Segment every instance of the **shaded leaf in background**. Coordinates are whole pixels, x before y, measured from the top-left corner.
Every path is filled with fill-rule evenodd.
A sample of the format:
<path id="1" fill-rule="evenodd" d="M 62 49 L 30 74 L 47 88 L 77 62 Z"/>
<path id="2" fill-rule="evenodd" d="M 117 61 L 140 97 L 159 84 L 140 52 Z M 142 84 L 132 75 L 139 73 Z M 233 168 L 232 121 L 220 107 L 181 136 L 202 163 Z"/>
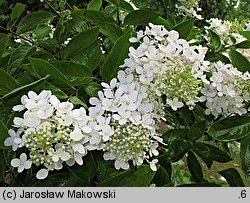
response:
<path id="1" fill-rule="evenodd" d="M 219 52 L 221 50 L 222 46 L 221 40 L 219 36 L 214 32 L 211 30 L 209 30 L 209 34 L 211 41 L 211 42 L 214 52 Z"/>
<path id="2" fill-rule="evenodd" d="M 92 0 L 88 3 L 87 10 L 99 10 L 101 8 L 102 4 L 102 0 Z"/>
<path id="3" fill-rule="evenodd" d="M 6 147 L 4 144 L 5 139 L 10 136 L 8 134 L 8 129 L 2 121 L 0 119 L 0 149 L 10 149 L 10 147 Z"/>
<path id="4" fill-rule="evenodd" d="M 83 14 L 83 18 L 90 22 L 91 23 L 95 25 L 101 25 L 107 23 L 114 23 L 115 25 L 115 22 L 113 18 L 109 16 L 105 13 L 101 11 L 89 10 L 85 10 Z"/>
<path id="5" fill-rule="evenodd" d="M 116 40 L 124 34 L 123 30 L 118 26 L 115 24 L 110 23 L 106 23 L 106 24 L 100 26 L 100 32 L 107 37 L 114 43 L 116 42 Z"/>
<path id="6" fill-rule="evenodd" d="M 12 10 L 10 17 L 10 21 L 8 22 L 7 27 L 10 31 L 11 30 L 13 26 L 14 26 L 21 14 L 25 11 L 26 5 L 21 3 L 16 3 L 16 4 Z"/>
<path id="7" fill-rule="evenodd" d="M 203 120 L 198 122 L 197 122 L 192 125 L 189 130 L 188 134 L 188 138 L 189 140 L 193 140 L 193 141 L 197 140 L 202 137 L 205 131 L 206 131 L 207 125 L 207 121 Z"/>

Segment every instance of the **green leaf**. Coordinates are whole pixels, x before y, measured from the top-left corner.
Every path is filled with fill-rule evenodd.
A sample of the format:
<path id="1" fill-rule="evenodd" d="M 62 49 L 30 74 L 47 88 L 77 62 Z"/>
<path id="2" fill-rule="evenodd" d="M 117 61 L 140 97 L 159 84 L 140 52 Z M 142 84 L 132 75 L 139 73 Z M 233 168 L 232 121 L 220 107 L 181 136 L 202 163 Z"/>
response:
<path id="1" fill-rule="evenodd" d="M 240 34 L 242 35 L 249 40 L 250 40 L 250 30 L 246 30 L 248 31 L 241 31 Z"/>
<path id="2" fill-rule="evenodd" d="M 237 68 L 239 71 L 243 72 L 250 71 L 250 63 L 248 59 L 240 53 L 238 51 L 231 49 L 230 52 L 230 57 L 232 61 L 233 66 Z"/>
<path id="3" fill-rule="evenodd" d="M 88 108 L 87 104 L 78 97 L 77 96 L 73 96 L 70 98 L 70 102 L 75 105 L 80 105 L 87 109 L 88 109 Z"/>
<path id="4" fill-rule="evenodd" d="M 148 6 L 150 2 L 150 0 L 131 0 L 131 1 L 135 6 L 139 8 L 143 8 Z"/>
<path id="5" fill-rule="evenodd" d="M 174 162 L 179 160 L 188 152 L 191 147 L 191 143 L 192 144 L 190 141 L 186 140 L 186 136 L 187 132 L 185 130 L 181 129 L 172 129 L 174 130 L 170 130 L 163 134 L 162 137 L 164 141 L 167 145 L 166 147 L 167 151 L 162 155 L 158 157 L 162 159 L 163 159 L 167 162 L 171 162 L 170 161 Z"/>
<path id="6" fill-rule="evenodd" d="M 10 18 L 11 18 L 7 25 L 7 26 L 10 31 L 15 24 L 20 16 L 24 11 L 26 7 L 26 5 L 21 3 L 16 3 L 15 7 L 12 10 Z"/>
<path id="7" fill-rule="evenodd" d="M 29 31 L 34 30 L 38 24 L 46 23 L 54 18 L 54 14 L 53 16 L 51 13 L 43 11 L 35 11 L 37 12 L 33 12 L 25 16 L 20 22 L 17 27 L 17 33 L 21 34 L 26 32 Z"/>
<path id="8" fill-rule="evenodd" d="M 47 87 L 46 85 L 46 90 L 50 90 L 54 96 L 55 95 L 58 99 L 67 99 L 68 97 L 61 89 L 57 87 L 52 85 L 48 85 Z"/>
<path id="9" fill-rule="evenodd" d="M 193 152 L 189 151 L 188 153 L 187 162 L 189 170 L 195 182 L 202 182 L 203 180 L 203 173 L 202 169 L 198 160 Z"/>
<path id="10" fill-rule="evenodd" d="M 101 8 L 102 4 L 102 0 L 91 0 L 87 7 L 88 10 L 99 10 Z"/>
<path id="11" fill-rule="evenodd" d="M 198 122 L 197 122 L 193 124 L 189 130 L 188 135 L 188 139 L 193 141 L 197 140 L 202 137 L 205 131 L 206 131 L 207 125 L 207 121 L 203 120 Z"/>
<path id="12" fill-rule="evenodd" d="M 219 36 L 214 32 L 211 30 L 207 30 L 209 31 L 209 35 L 211 40 L 211 42 L 214 52 L 219 52 L 221 50 L 222 46 L 221 40 Z"/>
<path id="13" fill-rule="evenodd" d="M 220 185 L 212 183 L 208 183 L 204 182 L 205 183 L 201 183 L 189 184 L 179 185 L 176 187 L 220 187 Z"/>
<path id="14" fill-rule="evenodd" d="M 5 139 L 10 136 L 8 134 L 8 129 L 0 119 L 0 149 L 8 149 L 11 147 L 6 147 L 4 144 Z"/>
<path id="15" fill-rule="evenodd" d="M 52 84 L 60 86 L 62 88 L 69 87 L 73 89 L 74 89 L 67 77 L 59 70 L 55 67 L 49 63 L 41 59 L 31 58 L 29 58 L 30 63 L 31 65 L 31 69 L 35 72 L 37 77 L 39 78 L 44 77 L 49 74 L 50 74 L 50 79 L 52 80 Z"/>
<path id="16" fill-rule="evenodd" d="M 98 91 L 101 90 L 102 90 L 102 86 L 98 83 L 94 82 L 89 82 L 91 83 L 86 84 L 86 86 L 84 86 L 84 88 L 88 96 L 93 97 L 99 96 L 98 95 Z"/>
<path id="17" fill-rule="evenodd" d="M 73 62 L 67 61 L 63 61 L 59 62 L 52 62 L 51 64 L 66 77 L 72 86 L 76 86 L 85 84 L 89 83 L 92 79 L 92 73 L 90 69 L 84 65 Z"/>
<path id="18" fill-rule="evenodd" d="M 150 168 L 149 165 L 142 165 L 138 167 L 137 170 L 133 171 L 130 169 L 129 169 L 126 171 L 120 172 L 119 174 L 115 175 L 110 178 L 105 180 L 98 185 L 98 186 L 105 187 L 109 186 L 116 187 L 122 187 L 120 186 L 127 187 L 148 187 L 151 181 L 155 175 L 155 171 L 154 173 Z"/>
<path id="19" fill-rule="evenodd" d="M 15 79 L 12 77 L 6 72 L 2 69 L 0 67 L 0 94 L 3 95 L 18 87 L 18 85 Z"/>
<path id="20" fill-rule="evenodd" d="M 250 176 L 250 136 L 246 136 L 248 137 L 244 137 L 241 141 L 240 152 L 241 163 L 241 166 L 246 175 Z"/>
<path id="21" fill-rule="evenodd" d="M 37 26 L 35 30 L 36 36 L 38 39 L 41 39 L 49 35 L 49 34 L 52 30 L 50 26 L 47 24 L 41 24 L 37 25 Z"/>
<path id="22" fill-rule="evenodd" d="M 6 163 L 4 157 L 5 159 L 3 151 L 0 151 L 0 182 L 4 182 L 6 170 Z"/>
<path id="23" fill-rule="evenodd" d="M 74 57 L 75 62 L 79 63 L 88 67 L 92 70 L 92 71 L 96 69 L 96 68 L 99 64 L 101 60 L 102 54 L 102 52 L 99 46 L 97 45 L 90 45 L 88 48 L 83 50 Z"/>
<path id="24" fill-rule="evenodd" d="M 84 31 L 72 38 L 72 39 L 65 48 L 65 49 L 62 50 L 64 58 L 71 58 L 75 56 L 78 53 L 87 48 L 93 43 L 95 42 L 99 33 L 99 29 L 98 28 L 94 28 L 89 30 Z"/>
<path id="25" fill-rule="evenodd" d="M 159 25 L 163 25 L 167 30 L 171 30 L 173 27 L 171 23 L 167 20 L 163 18 L 160 16 L 156 18 L 153 22 L 153 24 Z"/>
<path id="26" fill-rule="evenodd" d="M 213 146 L 214 145 L 204 144 L 209 147 L 210 151 L 214 161 L 221 162 L 219 163 L 224 163 L 234 160 L 228 155 L 229 154 L 225 152 L 217 147 Z"/>
<path id="27" fill-rule="evenodd" d="M 213 161 L 213 156 L 209 147 L 207 144 L 199 142 L 198 142 L 194 144 L 191 149 L 192 149 L 192 151 L 196 153 L 205 163 L 209 169 L 211 168 Z"/>
<path id="28" fill-rule="evenodd" d="M 50 77 L 49 73 L 48 75 L 47 75 L 44 77 L 38 80 L 23 86 L 17 88 L 6 94 L 0 98 L 0 102 L 1 101 L 5 99 L 15 95 L 22 91 L 29 90 L 31 90 L 32 87 L 36 86 L 43 81 Z"/>
<path id="29" fill-rule="evenodd" d="M 250 47 L 250 40 L 246 40 L 244 41 L 243 41 L 239 43 L 234 45 L 234 46 L 238 48 L 249 49 Z"/>
<path id="30" fill-rule="evenodd" d="M 159 15 L 152 11 L 148 10 L 135 10 L 131 12 L 125 17 L 124 22 L 125 25 L 136 25 L 134 26 L 142 25 L 146 25 L 150 22 L 154 21 Z"/>
<path id="31" fill-rule="evenodd" d="M 216 122 L 209 127 L 208 131 L 209 135 L 213 137 L 215 139 L 221 141 L 231 141 L 239 139 L 250 135 L 250 117 L 246 116 L 233 116 L 226 118 Z"/>
<path id="32" fill-rule="evenodd" d="M 128 50 L 130 45 L 129 40 L 131 30 L 129 29 L 126 33 L 119 38 L 114 44 L 109 55 L 107 57 L 102 67 L 101 68 L 101 74 L 103 78 L 106 82 L 110 81 L 111 79 L 115 77 L 120 68 L 118 67 L 124 63 L 124 59 L 128 56 Z"/>
<path id="33" fill-rule="evenodd" d="M 106 23 L 108 24 L 101 25 L 100 28 L 100 32 L 107 37 L 114 43 L 116 42 L 118 38 L 122 36 L 124 33 L 122 29 L 118 26 L 116 24 Z"/>
<path id="34" fill-rule="evenodd" d="M 228 184 L 232 187 L 244 187 L 244 184 L 238 171 L 234 168 L 230 168 L 222 171 L 219 171 L 219 175 L 220 174 L 227 180 Z"/>
<path id="35" fill-rule="evenodd" d="M 91 23 L 95 25 L 101 25 L 105 23 L 114 23 L 115 25 L 115 22 L 113 18 L 109 16 L 105 13 L 101 11 L 87 10 L 85 10 L 83 14 L 83 18 L 90 22 Z"/>
<path id="36" fill-rule="evenodd" d="M 6 34 L 0 33 L 0 58 L 5 51 L 7 47 L 8 41 L 8 36 Z"/>
<path id="37" fill-rule="evenodd" d="M 105 0 L 108 2 L 116 6 L 119 6 L 119 9 L 125 11 L 129 13 L 130 12 L 134 10 L 130 3 L 126 2 L 128 1 L 122 0 L 118 0 L 120 1 L 114 0 Z"/>
<path id="38" fill-rule="evenodd" d="M 194 19 L 191 19 L 187 20 L 178 24 L 171 29 L 178 31 L 179 33 L 180 38 L 184 38 L 183 39 L 187 38 L 191 31 L 194 25 L 194 21 L 195 21 Z"/>

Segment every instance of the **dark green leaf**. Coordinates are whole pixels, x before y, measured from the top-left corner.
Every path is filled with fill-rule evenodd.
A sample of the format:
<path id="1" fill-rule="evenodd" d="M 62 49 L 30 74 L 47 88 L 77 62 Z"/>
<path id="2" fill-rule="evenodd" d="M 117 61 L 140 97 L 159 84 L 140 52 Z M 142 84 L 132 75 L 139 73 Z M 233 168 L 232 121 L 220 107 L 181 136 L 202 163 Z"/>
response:
<path id="1" fill-rule="evenodd" d="M 132 3 L 138 8 L 144 8 L 148 6 L 150 2 L 150 0 L 131 0 Z"/>
<path id="2" fill-rule="evenodd" d="M 214 139 L 221 141 L 231 141 L 239 139 L 250 135 L 250 117 L 246 116 L 233 116 L 226 118 L 216 122 L 209 127 L 208 132 Z"/>
<path id="3" fill-rule="evenodd" d="M 194 19 L 191 19 L 187 20 L 183 22 L 180 23 L 172 28 L 174 30 L 178 31 L 180 36 L 180 38 L 181 38 L 185 39 L 190 33 L 194 25 L 194 21 L 195 21 Z"/>
<path id="4" fill-rule="evenodd" d="M 134 10 L 130 3 L 126 2 L 128 1 L 122 0 L 118 0 L 120 1 L 114 0 L 105 0 L 108 2 L 114 5 L 119 7 L 119 9 L 127 12 L 130 12 Z"/>
<path id="5" fill-rule="evenodd" d="M 207 121 L 203 120 L 198 122 L 197 122 L 193 124 L 189 130 L 188 135 L 188 139 L 193 141 L 197 140 L 202 137 L 204 133 L 206 130 L 207 125 Z"/>
<path id="6" fill-rule="evenodd" d="M 91 153 L 89 153 L 89 154 L 83 157 L 83 164 L 82 166 L 78 165 L 75 165 L 71 167 L 68 167 L 72 174 L 73 174 L 80 180 L 84 182 L 88 182 L 90 183 L 92 178 L 96 175 L 97 172 L 96 167 L 95 161 Z"/>
<path id="7" fill-rule="evenodd" d="M 240 154 L 241 162 L 241 166 L 244 172 L 249 176 L 250 174 L 250 136 L 248 136 L 244 138 L 241 141 Z"/>
<path id="8" fill-rule="evenodd" d="M 225 163 L 233 160 L 226 152 L 222 150 L 217 147 L 207 144 L 205 145 L 208 146 L 210 149 L 211 155 L 212 153 L 213 160 L 218 162 Z"/>
<path id="9" fill-rule="evenodd" d="M 213 161 L 213 155 L 208 145 L 204 143 L 199 142 L 195 143 L 192 147 L 192 151 L 196 153 L 205 163 L 208 167 L 210 169 L 212 165 Z"/>
<path id="10" fill-rule="evenodd" d="M 75 89 L 74 88 L 71 84 L 67 77 L 59 70 L 54 66 L 47 62 L 41 59 L 31 58 L 29 58 L 30 63 L 31 65 L 31 69 L 35 72 L 37 77 L 40 78 L 50 74 L 50 79 L 52 79 L 52 84 L 57 85 L 58 85 L 63 88 L 68 87 Z"/>
<path id="11" fill-rule="evenodd" d="M 42 180 L 35 180 L 37 181 L 33 183 L 32 187 L 68 187 L 79 186 L 79 179 L 72 174 L 70 173 L 65 173 L 65 172 L 63 173 L 53 174 L 48 176 L 46 179 Z M 30 183 L 27 181 L 25 184 L 28 186 L 30 186 Z M 35 177 L 31 177 L 34 179 L 35 179 Z"/>
<path id="12" fill-rule="evenodd" d="M 98 186 L 105 187 L 109 186 L 116 187 L 122 187 L 120 186 L 127 187 L 148 187 L 151 181 L 155 175 L 155 171 L 154 173 L 150 168 L 149 165 L 142 165 L 138 167 L 137 170 L 133 171 L 130 169 L 126 171 L 120 172 L 119 174 L 115 175 L 110 178 L 105 180 L 98 185 Z"/>
<path id="13" fill-rule="evenodd" d="M 12 73 L 13 72 L 17 69 L 22 67 L 22 63 L 27 59 L 27 57 L 35 52 L 35 48 L 31 46 L 27 45 L 21 45 L 16 49 L 14 50 L 10 56 L 8 63 L 8 67 L 7 68 L 8 72 Z"/>
<path id="14" fill-rule="evenodd" d="M 28 31 L 34 30 L 38 24 L 46 23 L 51 20 L 53 19 L 54 15 L 51 14 L 51 13 L 43 11 L 34 11 L 36 12 L 32 12 L 24 17 L 20 22 L 18 25 L 17 29 L 17 33 L 20 33 L 18 34 L 24 33 Z"/>
<path id="15" fill-rule="evenodd" d="M 124 34 L 123 30 L 118 26 L 114 24 L 108 23 L 107 24 L 101 25 L 100 28 L 100 32 L 107 37 L 114 43 L 116 42 L 116 40 Z"/>
<path id="16" fill-rule="evenodd" d="M 249 49 L 250 47 L 250 40 L 246 40 L 244 41 L 243 41 L 239 43 L 234 45 L 234 46 L 238 48 Z"/>
<path id="17" fill-rule="evenodd" d="M 230 168 L 219 172 L 227 181 L 230 186 L 233 187 L 244 187 L 244 184 L 239 173 L 236 169 L 232 168 Z"/>
<path id="18" fill-rule="evenodd" d="M 74 62 L 66 61 L 63 61 L 59 62 L 52 62 L 51 64 L 66 77 L 72 86 L 76 86 L 88 83 L 92 80 L 92 73 L 89 68 L 81 64 L 76 63 Z"/>
<path id="19" fill-rule="evenodd" d="M 221 186 L 213 183 L 196 183 L 194 184 L 189 184 L 179 185 L 176 187 L 219 187 Z"/>
<path id="20" fill-rule="evenodd" d="M 12 10 L 10 18 L 11 16 L 11 18 L 7 25 L 8 29 L 11 29 L 13 27 L 20 16 L 24 11 L 26 7 L 26 5 L 21 3 L 16 3 L 15 7 Z"/>
<path id="21" fill-rule="evenodd" d="M 15 79 L 12 77 L 6 72 L 2 69 L 0 67 L 0 95 L 3 95 L 18 87 L 18 85 Z"/>
<path id="22" fill-rule="evenodd" d="M 6 34 L 0 33 L 0 58 L 5 51 L 7 47 L 8 41 L 8 36 Z"/>
<path id="23" fill-rule="evenodd" d="M 70 102 L 75 105 L 80 105 L 87 109 L 88 109 L 88 107 L 85 102 L 84 102 L 79 98 L 77 96 L 73 96 L 70 98 Z"/>
<path id="24" fill-rule="evenodd" d="M 170 179 L 167 171 L 166 171 L 164 167 L 160 166 L 157 170 L 155 175 L 151 183 L 153 183 L 158 187 L 164 186 L 165 185 L 169 183 Z"/>
<path id="25" fill-rule="evenodd" d="M 101 8 L 102 4 L 102 0 L 91 0 L 87 7 L 88 10 L 99 10 Z"/>
<path id="26" fill-rule="evenodd" d="M 8 134 L 8 129 L 0 119 L 0 149 L 8 149 L 11 147 L 6 147 L 4 144 L 5 139 L 10 136 Z"/>
<path id="27" fill-rule="evenodd" d="M 188 153 L 187 162 L 189 170 L 195 182 L 202 182 L 203 180 L 203 173 L 202 169 L 198 160 L 193 152 L 189 151 Z"/>
<path id="28" fill-rule="evenodd" d="M 154 21 L 159 15 L 153 12 L 154 11 L 146 10 L 135 10 L 131 12 L 125 17 L 124 22 L 125 25 L 136 25 L 134 26 L 141 25 L 146 25 L 150 22 Z"/>
<path id="29" fill-rule="evenodd" d="M 90 22 L 91 23 L 95 25 L 101 25 L 105 23 L 115 23 L 115 22 L 113 18 L 109 16 L 105 13 L 101 11 L 87 10 L 85 10 L 83 14 L 83 18 Z"/>
<path id="30" fill-rule="evenodd" d="M 43 81 L 50 77 L 50 75 L 46 75 L 46 76 L 38 80 L 23 86 L 17 88 L 6 94 L 0 98 L 0 101 L 15 95 L 20 92 L 26 90 L 26 89 L 29 90 L 33 87 L 36 86 Z"/>
<path id="31" fill-rule="evenodd" d="M 191 142 L 186 140 L 187 133 L 185 130 L 179 129 L 173 129 L 163 134 L 162 137 L 165 143 L 167 144 L 166 149 L 167 151 L 162 155 L 161 159 L 163 159 L 167 162 L 173 161 L 174 162 L 179 160 L 188 152 L 191 147 Z"/>
<path id="32" fill-rule="evenodd" d="M 73 57 L 79 52 L 84 49 L 88 48 L 91 44 L 95 42 L 99 33 L 99 29 L 98 28 L 94 28 L 89 30 L 84 31 L 72 38 L 72 39 L 65 48 L 64 50 L 63 48 L 63 54 L 64 58 L 69 58 Z"/>
<path id="33" fill-rule="evenodd" d="M 219 52 L 221 50 L 222 46 L 221 40 L 219 36 L 214 32 L 210 30 L 209 29 L 209 34 L 211 42 L 214 52 Z"/>
<path id="34" fill-rule="evenodd" d="M 124 59 L 128 56 L 128 50 L 130 45 L 129 40 L 131 30 L 129 30 L 117 40 L 113 46 L 110 53 L 101 68 L 101 74 L 103 78 L 106 82 L 110 81 L 111 79 L 115 77 L 120 68 L 118 67 L 124 63 Z"/>
<path id="35" fill-rule="evenodd" d="M 89 95 L 91 97 L 95 97 L 99 94 L 97 94 L 99 90 L 102 90 L 102 86 L 99 84 L 95 82 L 91 82 L 87 84 L 86 83 L 86 87 L 85 85 L 84 88 L 88 96 Z"/>
<path id="36" fill-rule="evenodd" d="M 47 87 L 46 85 L 46 90 L 50 90 L 54 96 L 55 95 L 57 98 L 62 99 L 67 99 L 68 97 L 61 89 L 57 87 L 52 85 L 48 85 Z"/>
<path id="37" fill-rule="evenodd" d="M 247 58 L 237 51 L 232 49 L 231 48 L 230 55 L 232 62 L 233 66 L 237 68 L 239 71 L 243 72 L 250 71 L 250 63 Z"/>
<path id="38" fill-rule="evenodd" d="M 4 159 L 4 154 L 1 150 L 0 153 L 0 182 L 4 182 L 4 179 L 6 171 L 6 163 Z"/>
<path id="39" fill-rule="evenodd" d="M 101 60 L 102 54 L 102 52 L 99 46 L 97 45 L 90 45 L 88 48 L 83 50 L 75 56 L 75 60 L 76 62 L 86 66 L 90 68 L 92 71 L 96 69 L 96 68 L 99 64 Z"/>

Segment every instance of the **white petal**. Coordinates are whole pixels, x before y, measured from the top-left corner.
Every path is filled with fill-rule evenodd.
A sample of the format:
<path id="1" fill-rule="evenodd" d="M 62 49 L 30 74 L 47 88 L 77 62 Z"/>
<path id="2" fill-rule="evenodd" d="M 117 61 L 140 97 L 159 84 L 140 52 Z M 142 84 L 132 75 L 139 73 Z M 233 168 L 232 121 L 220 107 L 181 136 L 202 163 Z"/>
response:
<path id="1" fill-rule="evenodd" d="M 20 156 L 20 160 L 22 163 L 26 162 L 27 158 L 27 155 L 24 153 L 23 152 Z"/>
<path id="2" fill-rule="evenodd" d="M 41 169 L 37 172 L 36 177 L 38 179 L 45 179 L 48 175 L 48 170 L 46 169 Z"/>
<path id="3" fill-rule="evenodd" d="M 71 157 L 70 153 L 66 152 L 63 152 L 61 156 L 62 161 L 66 161 L 70 159 Z"/>
<path id="4" fill-rule="evenodd" d="M 16 116 L 13 120 L 14 125 L 19 126 L 23 126 L 23 121 L 24 119 L 17 117 Z"/>
<path id="5" fill-rule="evenodd" d="M 82 132 L 87 133 L 91 133 L 92 132 L 92 128 L 89 126 L 84 126 L 81 128 Z"/>
<path id="6" fill-rule="evenodd" d="M 100 103 L 99 99 L 95 97 L 93 97 L 89 99 L 89 103 L 92 105 L 96 105 Z"/>
<path id="7" fill-rule="evenodd" d="M 35 100 L 37 98 L 37 94 L 34 92 L 33 91 L 29 91 L 28 93 L 28 97 L 33 100 Z"/>
<path id="8" fill-rule="evenodd" d="M 14 141 L 15 140 L 11 137 L 9 137 L 5 139 L 4 144 L 6 146 L 12 146 Z"/>
<path id="9" fill-rule="evenodd" d="M 18 173 L 20 173 L 25 169 L 24 166 L 25 165 L 20 165 L 18 168 Z"/>
<path id="10" fill-rule="evenodd" d="M 21 162 L 20 161 L 19 159 L 15 158 L 16 159 L 12 159 L 11 162 L 11 166 L 14 167 L 19 167 Z"/>
<path id="11" fill-rule="evenodd" d="M 74 131 L 70 133 L 70 138 L 71 136 L 72 140 L 77 141 L 79 141 L 84 137 L 80 129 L 75 129 Z"/>
<path id="12" fill-rule="evenodd" d="M 24 164 L 24 168 L 27 169 L 31 168 L 32 162 L 28 160 L 28 162 L 27 160 Z"/>
<path id="13" fill-rule="evenodd" d="M 158 161 L 159 160 L 155 159 L 154 160 L 153 159 L 151 163 L 150 161 L 150 167 L 152 171 L 157 171 L 157 167 L 156 164 Z"/>
<path id="14" fill-rule="evenodd" d="M 14 111 L 18 111 L 19 112 L 24 110 L 25 108 L 25 106 L 23 105 L 17 105 L 13 107 L 12 110 Z"/>

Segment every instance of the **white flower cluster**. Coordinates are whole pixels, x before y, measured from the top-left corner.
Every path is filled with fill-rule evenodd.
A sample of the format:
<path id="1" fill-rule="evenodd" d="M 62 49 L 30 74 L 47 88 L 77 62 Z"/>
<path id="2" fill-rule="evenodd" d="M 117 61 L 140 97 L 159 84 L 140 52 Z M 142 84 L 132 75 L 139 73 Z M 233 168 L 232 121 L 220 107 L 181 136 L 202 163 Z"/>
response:
<path id="1" fill-rule="evenodd" d="M 133 74 L 137 81 L 146 87 L 150 100 L 156 100 L 160 103 L 162 95 L 166 95 L 166 103 L 174 110 L 183 107 L 185 103 L 191 110 L 199 100 L 198 94 L 202 85 L 206 80 L 204 73 L 208 68 L 209 62 L 204 61 L 206 49 L 201 46 L 190 46 L 186 40 L 179 38 L 179 33 L 173 30 L 167 31 L 162 25 L 157 25 L 149 24 L 145 31 L 138 31 L 136 39 L 135 37 L 130 39 L 131 42 L 139 42 L 140 44 L 136 49 L 132 47 L 129 50 L 129 58 L 125 60 L 123 67 L 128 67 L 124 70 L 128 74 Z"/>
<path id="2" fill-rule="evenodd" d="M 247 113 L 247 109 L 245 108 L 245 104 L 250 101 L 250 74 L 247 72 L 243 74 L 243 73 L 239 71 L 230 64 L 226 64 L 226 65 L 221 62 L 217 62 L 211 66 L 210 71 L 212 75 L 209 80 L 209 83 L 205 84 L 201 92 L 204 95 L 200 97 L 200 102 L 206 102 L 206 106 L 207 108 L 205 112 L 207 115 L 212 114 L 217 117 L 220 114 L 226 114 L 224 115 L 233 114 L 237 114 L 241 115 Z"/>
<path id="3" fill-rule="evenodd" d="M 51 94 L 51 92 L 43 90 L 38 96 L 34 91 L 29 91 L 27 95 L 22 96 L 21 101 L 22 104 L 12 107 L 14 111 L 21 111 L 26 110 L 23 115 L 23 118 L 15 117 L 13 127 L 19 128 L 16 133 L 12 128 L 8 131 L 10 136 L 5 141 L 5 146 L 12 146 L 13 151 L 15 151 L 19 148 L 26 147 L 28 150 L 28 155 L 29 159 L 27 161 L 27 156 L 25 153 L 21 154 L 20 159 L 13 159 L 10 164 L 14 167 L 18 167 L 18 172 L 20 172 L 31 167 L 31 163 L 38 166 L 42 165 L 45 167 L 37 173 L 37 179 L 43 179 L 48 175 L 48 171 L 56 169 L 57 170 L 61 169 L 64 161 L 70 166 L 74 164 L 75 162 L 81 165 L 83 164 L 82 157 L 86 155 L 88 150 L 95 148 L 89 143 L 93 137 L 89 133 L 93 130 L 90 126 L 90 117 L 86 115 L 85 108 L 73 109 L 73 104 L 69 102 L 60 102 L 56 96 Z"/>
<path id="4" fill-rule="evenodd" d="M 178 12 L 177 14 L 180 15 L 187 15 L 191 17 L 194 17 L 200 20 L 203 19 L 201 15 L 196 13 L 202 10 L 199 6 L 200 0 L 178 0 L 178 2 L 175 6 Z"/>

